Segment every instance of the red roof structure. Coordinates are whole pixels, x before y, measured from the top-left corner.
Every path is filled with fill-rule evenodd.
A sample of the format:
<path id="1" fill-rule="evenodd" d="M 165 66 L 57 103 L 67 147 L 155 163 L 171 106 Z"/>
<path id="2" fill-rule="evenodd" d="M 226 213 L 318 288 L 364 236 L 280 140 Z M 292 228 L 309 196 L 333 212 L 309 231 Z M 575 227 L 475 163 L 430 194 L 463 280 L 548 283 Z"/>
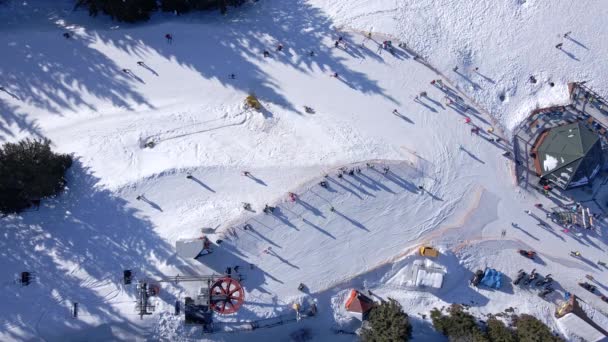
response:
<path id="1" fill-rule="evenodd" d="M 349 297 L 346 302 L 345 307 L 347 311 L 359 313 L 365 313 L 369 311 L 374 305 L 374 301 L 368 297 L 362 294 L 358 291 L 353 289 L 351 292 Z"/>

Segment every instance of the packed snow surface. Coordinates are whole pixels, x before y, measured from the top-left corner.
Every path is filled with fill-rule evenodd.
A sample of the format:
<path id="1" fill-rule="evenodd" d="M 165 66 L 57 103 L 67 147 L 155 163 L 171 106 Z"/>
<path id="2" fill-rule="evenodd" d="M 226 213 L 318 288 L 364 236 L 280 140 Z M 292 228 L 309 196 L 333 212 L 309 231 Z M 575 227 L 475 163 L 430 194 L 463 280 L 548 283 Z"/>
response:
<path id="1" fill-rule="evenodd" d="M 343 308 L 350 288 L 371 290 L 375 299 L 390 297 L 399 300 L 414 322 L 414 338 L 421 341 L 442 340 L 430 327 L 428 311 L 452 303 L 466 303 L 478 317 L 513 307 L 517 313 L 532 313 L 554 328 L 554 302 L 568 290 L 605 312 L 608 305 L 575 284 L 589 274 L 596 279 L 599 291 L 606 292 L 606 269 L 597 265 L 607 250 L 605 235 L 591 233 L 580 236 L 563 233 L 557 225 L 539 226 L 535 217 L 526 214 L 538 201 L 549 207 L 552 202 L 515 186 L 512 162 L 501 154 L 509 148 L 509 132 L 532 108 L 567 101 L 567 82 L 585 80 L 598 92 L 608 95 L 606 64 L 606 5 L 596 1 L 385 1 L 266 0 L 248 4 L 223 16 L 209 13 L 176 17 L 158 14 L 147 24 L 125 25 L 71 11 L 71 2 L 9 2 L 12 13 L 1 26 L 0 93 L 0 141 L 47 136 L 57 151 L 75 155 L 64 195 L 44 201 L 40 209 L 2 218 L 1 263 L 5 279 L 0 298 L 0 340 L 95 340 L 147 338 L 179 341 L 201 338 L 201 329 L 183 326 L 183 318 L 173 315 L 173 303 L 198 290 L 194 284 L 163 283 L 152 314 L 141 319 L 135 312 L 135 285 L 122 285 L 122 270 L 131 269 L 139 279 L 178 275 L 220 273 L 238 264 L 246 293 L 246 303 L 236 315 L 216 318 L 228 327 L 244 326 L 243 322 L 290 316 L 293 302 L 316 303 L 319 315 L 298 322 L 249 332 L 205 336 L 212 341 L 288 340 L 297 329 L 308 328 L 316 341 L 352 341 L 355 336 L 334 331 L 354 331 L 358 325 Z M 424 243 L 441 249 L 436 261 L 446 272 L 441 289 L 429 291 L 417 288 L 410 272 L 412 263 L 422 261 L 415 248 Z M 534 290 L 510 285 L 519 268 L 552 275 L 558 285 L 555 296 L 543 301 Z M 200 237 L 204 227 L 212 241 L 223 240 L 213 253 L 194 260 L 177 256 L 175 241 Z M 502 290 L 467 286 L 474 271 L 491 267 L 506 275 Z M 13 277 L 23 271 L 36 272 L 36 282 L 26 288 L 15 284 Z M 255 93 L 264 108 L 258 111 L 244 107 L 244 98 Z M 534 249 L 539 255 L 535 262 L 519 255 L 517 249 Z M 385 40 L 393 40 L 394 55 L 379 46 Z M 71 318 L 72 303 L 79 303 L 79 318 Z M 265 203 L 277 208 L 271 215 L 262 213 Z M 568 257 L 568 250 L 579 250 L 585 258 Z M 340 167 L 358 171 L 338 177 Z M 163 37 L 168 32 L 175 37 L 170 45 Z M 345 41 L 336 49 L 333 44 L 341 35 Z M 68 40 L 61 35 L 68 30 L 75 34 Z M 441 78 L 444 88 L 429 84 Z"/>

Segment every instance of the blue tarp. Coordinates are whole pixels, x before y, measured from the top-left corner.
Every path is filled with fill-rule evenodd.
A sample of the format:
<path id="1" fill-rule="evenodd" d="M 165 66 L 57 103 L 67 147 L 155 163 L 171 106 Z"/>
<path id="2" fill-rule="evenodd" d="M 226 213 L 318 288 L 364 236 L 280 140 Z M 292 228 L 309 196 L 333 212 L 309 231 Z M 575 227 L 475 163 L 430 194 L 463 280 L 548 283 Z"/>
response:
<path id="1" fill-rule="evenodd" d="M 491 288 L 499 289 L 502 285 L 502 273 L 497 271 L 494 269 L 487 268 L 485 271 L 484 276 L 481 280 L 480 283 L 481 284 Z"/>

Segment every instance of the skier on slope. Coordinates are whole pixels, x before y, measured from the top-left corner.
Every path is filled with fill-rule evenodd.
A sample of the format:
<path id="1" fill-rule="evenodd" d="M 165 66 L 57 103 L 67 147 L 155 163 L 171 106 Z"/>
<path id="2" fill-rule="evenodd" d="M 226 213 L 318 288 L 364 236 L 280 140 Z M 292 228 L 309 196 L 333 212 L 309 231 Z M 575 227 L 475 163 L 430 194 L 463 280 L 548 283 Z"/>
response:
<path id="1" fill-rule="evenodd" d="M 295 202 L 297 197 L 295 196 L 297 195 L 291 192 L 288 193 L 289 199 L 291 202 Z"/>
<path id="2" fill-rule="evenodd" d="M 172 44 L 173 39 L 172 34 L 168 33 L 164 35 L 166 36 L 165 37 L 167 41 L 167 43 Z"/>

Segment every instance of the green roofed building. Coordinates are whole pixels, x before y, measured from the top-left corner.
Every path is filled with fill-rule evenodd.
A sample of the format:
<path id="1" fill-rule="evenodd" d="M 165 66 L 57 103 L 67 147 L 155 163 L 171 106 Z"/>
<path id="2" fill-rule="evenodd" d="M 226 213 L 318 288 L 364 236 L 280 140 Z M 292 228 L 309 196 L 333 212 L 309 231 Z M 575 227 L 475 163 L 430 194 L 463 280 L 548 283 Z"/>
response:
<path id="1" fill-rule="evenodd" d="M 553 127 L 542 133 L 537 140 L 532 150 L 535 157 L 535 165 L 536 173 L 542 180 L 546 180 L 565 190 L 571 188 L 588 184 L 600 171 L 602 164 L 602 150 L 599 136 L 580 122 Z"/>

